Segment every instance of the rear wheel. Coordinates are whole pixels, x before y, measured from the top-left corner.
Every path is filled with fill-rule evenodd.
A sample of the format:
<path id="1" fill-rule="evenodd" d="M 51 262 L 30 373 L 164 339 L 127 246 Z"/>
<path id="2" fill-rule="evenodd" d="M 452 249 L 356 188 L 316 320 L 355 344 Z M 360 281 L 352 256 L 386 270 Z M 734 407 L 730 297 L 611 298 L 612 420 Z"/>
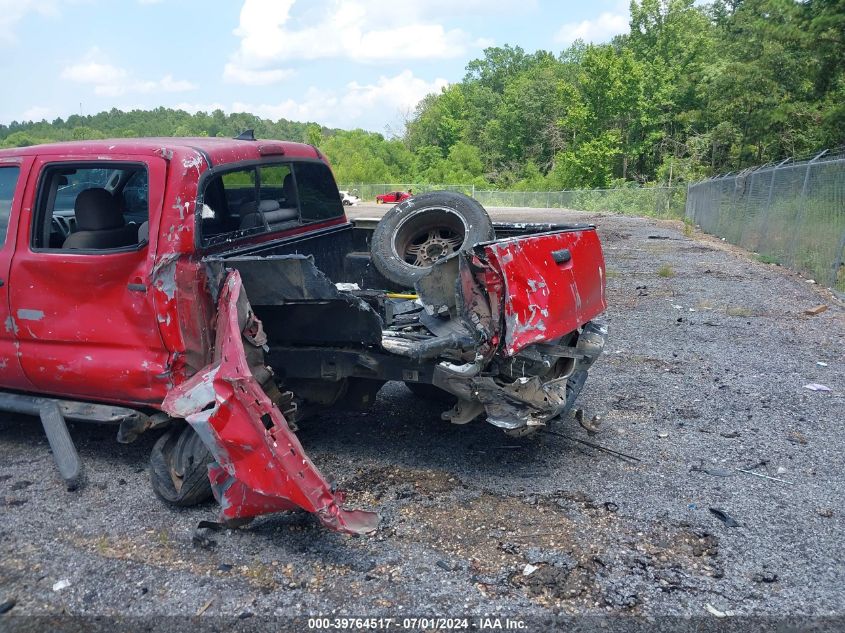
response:
<path id="1" fill-rule="evenodd" d="M 208 475 L 208 465 L 213 462 L 213 457 L 196 432 L 189 425 L 181 424 L 170 429 L 162 435 L 154 445 L 150 460 L 150 476 L 153 489 L 158 496 L 169 503 L 183 507 L 196 505 L 211 499 L 213 495 Z"/>

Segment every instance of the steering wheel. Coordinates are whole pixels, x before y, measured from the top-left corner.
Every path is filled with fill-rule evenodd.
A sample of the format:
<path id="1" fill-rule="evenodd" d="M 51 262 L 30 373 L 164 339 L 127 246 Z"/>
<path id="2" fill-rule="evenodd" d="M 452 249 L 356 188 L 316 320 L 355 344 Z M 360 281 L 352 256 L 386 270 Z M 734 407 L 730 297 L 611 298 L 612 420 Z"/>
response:
<path id="1" fill-rule="evenodd" d="M 59 234 L 64 241 L 71 233 L 71 228 L 69 219 L 63 216 L 53 215 L 51 225 L 51 234 Z"/>

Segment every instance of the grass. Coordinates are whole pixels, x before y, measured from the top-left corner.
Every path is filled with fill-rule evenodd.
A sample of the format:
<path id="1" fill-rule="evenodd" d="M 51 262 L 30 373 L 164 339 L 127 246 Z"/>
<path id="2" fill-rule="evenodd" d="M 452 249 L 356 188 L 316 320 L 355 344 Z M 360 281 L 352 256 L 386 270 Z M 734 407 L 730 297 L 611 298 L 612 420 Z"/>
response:
<path id="1" fill-rule="evenodd" d="M 675 272 L 671 266 L 667 264 L 662 264 L 657 272 L 658 276 L 662 278 L 671 278 L 675 276 Z"/>
<path id="2" fill-rule="evenodd" d="M 838 162 L 815 166 L 811 188 L 804 190 L 807 165 L 786 167 L 774 173 L 764 170 L 748 179 L 739 191 L 735 187 L 737 180 L 733 178 L 712 180 L 694 185 L 690 191 L 690 205 L 695 211 L 697 221 L 703 231 L 719 236 L 750 251 L 759 253 L 757 260 L 767 264 L 778 264 L 795 270 L 841 292 L 845 290 L 845 272 L 833 270 L 841 257 L 842 237 L 845 232 L 845 213 L 842 206 L 841 181 L 844 166 Z"/>
<path id="3" fill-rule="evenodd" d="M 745 307 L 740 307 L 730 306 L 726 308 L 726 313 L 728 316 L 739 317 L 751 317 L 753 314 L 751 310 Z"/>

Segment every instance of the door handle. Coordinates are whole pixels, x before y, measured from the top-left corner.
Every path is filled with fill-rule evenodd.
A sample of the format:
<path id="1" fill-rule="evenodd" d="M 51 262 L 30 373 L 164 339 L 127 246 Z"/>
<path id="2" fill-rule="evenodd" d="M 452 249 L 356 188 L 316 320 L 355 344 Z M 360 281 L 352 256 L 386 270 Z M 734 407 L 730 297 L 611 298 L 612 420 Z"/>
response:
<path id="1" fill-rule="evenodd" d="M 146 285 L 142 283 L 129 283 L 127 287 L 131 291 L 146 293 L 147 289 Z"/>
<path id="2" fill-rule="evenodd" d="M 566 263 L 570 261 L 572 257 L 570 250 L 563 248 L 565 249 L 556 250 L 551 253 L 554 260 L 556 264 L 562 264 Z"/>

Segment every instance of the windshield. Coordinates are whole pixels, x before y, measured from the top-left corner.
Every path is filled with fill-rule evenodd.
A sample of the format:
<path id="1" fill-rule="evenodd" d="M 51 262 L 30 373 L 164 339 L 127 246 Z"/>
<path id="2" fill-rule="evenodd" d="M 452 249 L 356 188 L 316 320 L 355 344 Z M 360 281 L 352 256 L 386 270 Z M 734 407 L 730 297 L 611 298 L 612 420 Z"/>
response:
<path id="1" fill-rule="evenodd" d="M 299 225 L 341 217 L 344 211 L 333 176 L 328 166 L 321 162 L 291 162 L 256 165 L 223 172 L 215 175 L 207 181 L 200 199 L 199 227 L 202 244 L 207 247 L 247 236 L 289 229 Z"/>

